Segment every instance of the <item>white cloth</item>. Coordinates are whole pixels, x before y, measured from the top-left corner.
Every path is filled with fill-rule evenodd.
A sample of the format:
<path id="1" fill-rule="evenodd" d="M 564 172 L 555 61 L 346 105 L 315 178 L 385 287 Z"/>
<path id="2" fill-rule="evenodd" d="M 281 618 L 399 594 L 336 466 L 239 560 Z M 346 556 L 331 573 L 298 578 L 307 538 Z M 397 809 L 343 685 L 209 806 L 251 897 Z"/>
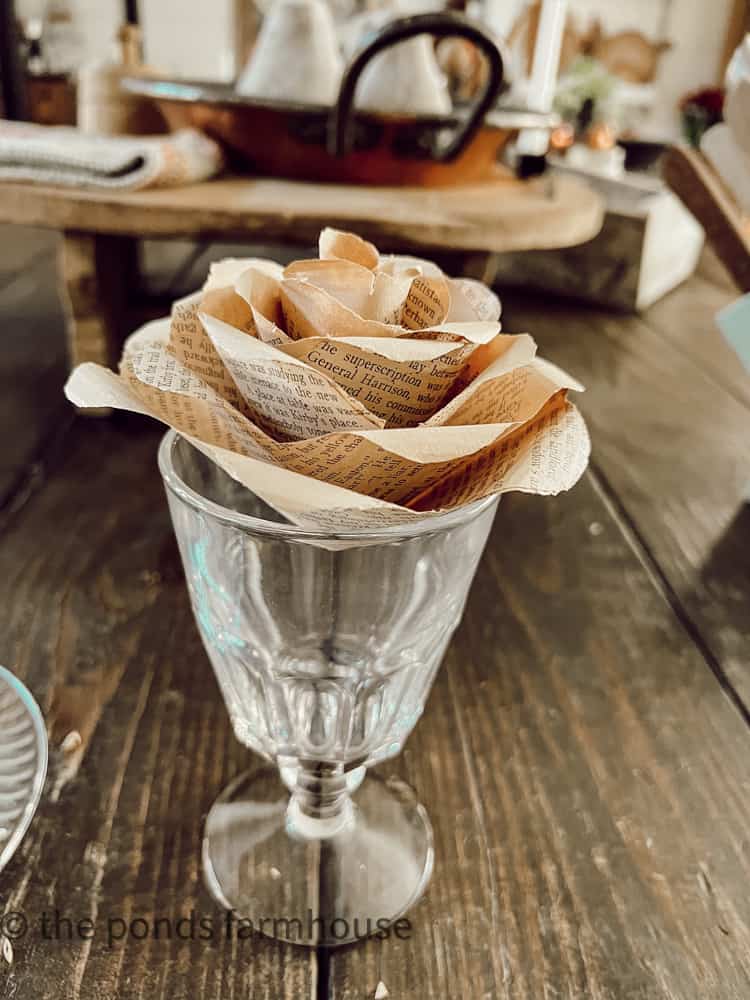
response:
<path id="1" fill-rule="evenodd" d="M 703 136 L 701 142 L 701 151 L 710 162 L 734 197 L 744 214 L 750 214 L 750 155 L 737 143 L 729 126 L 722 123 L 711 128 Z"/>
<path id="2" fill-rule="evenodd" d="M 224 155 L 217 143 L 197 130 L 187 129 L 165 136 L 89 136 L 67 126 L 46 126 L 0 120 L 0 180 L 34 182 L 46 184 L 121 190 L 136 190 L 149 187 L 177 186 L 205 180 L 217 174 L 224 166 Z"/>
<path id="3" fill-rule="evenodd" d="M 750 214 L 750 34 L 748 34 L 731 59 L 726 76 L 726 97 L 724 109 L 725 123 L 718 124 L 707 131 L 701 139 L 701 151 L 718 173 L 735 198 L 744 214 Z"/>

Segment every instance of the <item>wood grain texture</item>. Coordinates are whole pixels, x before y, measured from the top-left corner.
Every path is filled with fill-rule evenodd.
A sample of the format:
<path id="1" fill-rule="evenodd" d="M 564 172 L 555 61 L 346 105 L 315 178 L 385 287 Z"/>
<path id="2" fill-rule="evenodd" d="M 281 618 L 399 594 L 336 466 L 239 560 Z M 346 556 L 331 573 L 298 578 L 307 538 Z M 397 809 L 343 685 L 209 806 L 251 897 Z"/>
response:
<path id="1" fill-rule="evenodd" d="M 0 996 L 11 998 L 98 1000 L 103 997 L 193 1000 L 251 996 L 276 1000 L 284 983 L 290 997 L 314 997 L 316 974 L 314 954 L 262 940 L 226 940 L 220 929 L 221 913 L 201 886 L 200 847 L 202 820 L 214 797 L 235 773 L 247 766 L 248 756 L 232 737 L 228 717 L 194 626 L 155 459 L 158 431 L 141 421 L 79 422 L 49 470 L 47 482 L 6 525 L 0 557 L 0 601 L 4 609 L 0 659 L 28 683 L 49 722 L 52 758 L 46 795 L 28 836 L 0 880 L 3 912 L 24 911 L 31 925 L 27 937 L 14 945 L 14 963 L 0 962 Z M 220 921 L 213 940 L 125 940 L 107 948 L 108 920 L 177 918 L 191 913 Z M 41 916 L 56 909 L 73 919 L 93 919 L 97 934 L 90 940 L 44 940 L 40 927 Z M 70 732 L 81 735 L 81 747 L 64 754 L 60 745 Z"/>
<path id="2" fill-rule="evenodd" d="M 707 246 L 704 250 L 697 266 L 696 273 L 715 285 L 718 289 L 722 289 L 733 295 L 736 291 L 736 285 L 713 249 Z"/>
<path id="3" fill-rule="evenodd" d="M 66 372 L 65 327 L 63 312 L 57 296 L 54 250 L 57 238 L 48 232 L 0 227 L 0 427 L 4 431 L 0 453 L 0 508 L 9 499 L 22 477 L 34 475 L 34 461 L 50 435 L 69 419 L 69 409 L 62 396 L 62 387 Z"/>
<path id="4" fill-rule="evenodd" d="M 331 995 L 339 1000 L 359 1000 L 383 981 L 393 997 L 530 998 L 557 997 L 604 1000 L 691 1000 L 702 996 L 738 1000 L 750 992 L 750 902 L 747 895 L 747 756 L 750 732 L 661 596 L 590 477 L 569 494 L 552 501 L 520 497 L 504 498 L 461 625 L 437 680 L 425 714 L 392 770 L 413 784 L 434 820 L 437 867 L 425 898 L 411 914 L 413 932 L 409 941 L 374 942 L 331 956 Z"/>
<path id="5" fill-rule="evenodd" d="M 697 272 L 676 296 L 669 296 L 652 306 L 645 318 L 647 325 L 669 341 L 678 352 L 690 358 L 706 375 L 745 405 L 750 406 L 750 376 L 739 362 L 736 354 L 720 334 L 714 319 L 715 315 L 737 297 L 736 287 L 712 252 L 705 252 Z M 717 268 L 722 268 L 723 275 L 716 275 Z"/>
<path id="6" fill-rule="evenodd" d="M 297 244 L 316 243 L 320 229 L 326 225 L 352 229 L 385 250 L 457 249 L 487 251 L 575 245 L 594 236 L 602 225 L 603 199 L 576 180 L 560 177 L 551 189 L 546 181 L 522 185 L 513 181 L 435 190 L 316 184 L 270 179 L 230 178 L 179 188 L 128 193 L 94 192 L 16 184 L 0 184 L 0 222 L 142 237 L 181 236 L 264 242 L 278 240 Z"/>
<path id="7" fill-rule="evenodd" d="M 665 180 L 703 226 L 712 245 L 742 291 L 750 292 L 750 234 L 738 206 L 718 175 L 702 154 L 687 147 L 671 147 L 665 157 L 663 171 Z"/>
<path id="8" fill-rule="evenodd" d="M 128 315 L 130 299 L 137 290 L 136 241 L 127 237 L 97 234 L 73 230 L 64 232 L 60 245 L 59 266 L 63 297 L 67 309 L 69 354 L 72 365 L 87 362 L 116 365 L 125 334 L 129 332 Z"/>
<path id="9" fill-rule="evenodd" d="M 544 289 L 573 298 L 607 304 L 610 309 L 633 311 L 637 308 L 646 225 L 646 220 L 633 214 L 619 214 L 609 209 L 605 217 L 603 227 L 594 239 L 573 247 L 552 251 L 537 250 L 504 254 L 500 257 L 497 278 L 501 285 Z"/>
<path id="10" fill-rule="evenodd" d="M 532 329 L 544 353 L 582 378 L 590 388 L 580 400 L 593 432 L 595 471 L 573 493 L 554 500 L 505 498 L 469 602 L 425 713 L 400 758 L 382 769 L 414 784 L 436 827 L 436 869 L 425 899 L 411 914 L 411 939 L 369 943 L 326 957 L 256 939 L 241 941 L 146 940 L 106 943 L 107 919 L 222 917 L 201 886 L 200 840 L 203 817 L 216 795 L 249 761 L 235 739 L 192 619 L 154 457 L 158 431 L 140 420 L 79 421 L 42 464 L 31 465 L 59 418 L 41 405 L 32 375 L 63 327 L 28 327 L 21 396 L 6 391 L 9 421 L 24 406 L 39 419 L 7 436 L 6 449 L 18 440 L 17 469 L 33 471 L 0 520 L 0 660 L 28 682 L 49 721 L 53 759 L 43 804 L 14 860 L 0 878 L 0 914 L 23 910 L 33 927 L 0 964 L 0 996 L 9 1000 L 131 998 L 366 998 L 384 981 L 392 997 L 551 1000 L 744 1000 L 750 993 L 750 902 L 748 898 L 748 725 L 735 696 L 750 698 L 746 680 L 749 516 L 740 499 L 749 474 L 746 385 L 711 324 L 714 311 L 730 297 L 711 267 L 639 320 L 535 298 L 505 297 L 505 327 Z M 44 940 L 37 921 L 56 909 L 68 917 L 93 919 L 100 934 L 92 940 Z M 0 315 L 34 316 L 29 299 L 49 255 L 27 273 L 19 299 L 0 299 Z"/>
<path id="11" fill-rule="evenodd" d="M 662 587 L 684 617 L 687 627 L 696 629 L 716 668 L 725 672 L 750 706 L 750 678 L 747 667 L 750 621 L 747 610 L 750 599 L 750 567 L 746 556 L 750 527 L 746 500 L 750 478 L 750 412 L 746 379 L 739 362 L 722 339 L 714 323 L 714 313 L 732 297 L 702 280 L 686 284 L 641 318 L 615 318 L 605 312 L 514 295 L 505 297 L 505 329 L 532 329 L 543 354 L 572 372 L 588 387 L 578 401 L 589 423 L 594 443 L 593 462 L 605 478 L 616 506 L 620 508 L 645 546 Z"/>

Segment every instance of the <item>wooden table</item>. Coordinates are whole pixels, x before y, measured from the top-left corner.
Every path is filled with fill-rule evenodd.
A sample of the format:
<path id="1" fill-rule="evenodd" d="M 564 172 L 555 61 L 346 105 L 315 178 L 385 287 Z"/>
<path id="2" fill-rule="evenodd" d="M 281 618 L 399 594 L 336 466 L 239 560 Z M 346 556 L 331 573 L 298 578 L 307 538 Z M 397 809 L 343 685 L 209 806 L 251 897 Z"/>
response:
<path id="1" fill-rule="evenodd" d="M 492 259 L 499 251 L 570 246 L 595 237 L 603 221 L 603 201 L 580 182 L 568 178 L 522 184 L 511 179 L 495 183 L 445 189 L 380 188 L 318 184 L 269 179 L 229 178 L 180 188 L 129 193 L 84 191 L 17 184 L 0 184 L 0 223 L 51 228 L 62 232 L 59 269 L 67 300 L 69 349 L 71 362 L 95 361 L 111 365 L 117 360 L 123 336 L 133 328 L 131 305 L 137 283 L 137 242 L 144 237 L 279 243 L 305 248 L 315 244 L 324 225 L 350 229 L 377 243 L 380 249 L 417 253 L 450 252 L 452 268 L 482 278 L 492 277 Z"/>
<path id="2" fill-rule="evenodd" d="M 750 385 L 712 325 L 712 316 L 734 294 L 711 259 L 687 285 L 638 318 L 505 295 L 507 328 L 533 330 L 545 355 L 567 367 L 589 385 L 581 400 L 594 440 L 592 468 L 574 492 L 553 500 L 516 496 L 504 500 L 465 613 L 422 718 L 401 756 L 378 770 L 410 781 L 431 813 L 436 839 L 436 870 L 425 897 L 411 914 L 413 935 L 326 954 L 265 941 L 126 940 L 106 947 L 107 920 L 218 913 L 201 884 L 201 822 L 218 791 L 249 762 L 237 743 L 192 619 L 155 459 L 158 430 L 135 418 L 92 422 L 73 417 L 59 393 L 64 371 L 62 321 L 29 281 L 49 274 L 46 248 L 7 268 L 8 241 L 0 258 L 0 317 L 22 317 L 5 329 L 12 348 L 0 357 L 7 400 L 38 427 L 10 468 L 0 465 L 3 507 L 0 558 L 0 659 L 28 682 L 48 719 L 53 760 L 44 801 L 18 853 L 0 879 L 2 913 L 24 912 L 32 929 L 13 945 L 13 965 L 0 957 L 0 996 L 9 1000 L 140 998 L 176 1000 L 370 998 L 382 981 L 393 999 L 742 1000 L 750 995 L 750 681 L 748 673 L 750 515 L 742 497 L 750 472 Z M 41 913 L 95 921 L 95 939 L 45 940 L 36 929 Z M 36 359 L 43 349 L 55 366 L 40 402 Z"/>

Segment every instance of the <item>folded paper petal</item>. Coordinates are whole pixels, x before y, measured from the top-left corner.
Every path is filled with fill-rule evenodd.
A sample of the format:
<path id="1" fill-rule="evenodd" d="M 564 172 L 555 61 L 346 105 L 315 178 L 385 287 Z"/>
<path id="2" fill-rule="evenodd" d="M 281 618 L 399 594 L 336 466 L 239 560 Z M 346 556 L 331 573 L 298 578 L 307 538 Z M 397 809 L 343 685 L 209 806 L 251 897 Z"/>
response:
<path id="1" fill-rule="evenodd" d="M 327 530 L 374 527 L 426 516 L 509 490 L 552 495 L 574 485 L 587 464 L 590 445 L 584 421 L 566 394 L 582 388 L 572 377 L 538 357 L 532 337 L 500 333 L 498 297 L 476 281 L 448 278 L 432 263 L 415 258 L 382 258 L 374 247 L 352 234 L 326 229 L 320 239 L 321 261 L 300 261 L 286 269 L 259 259 L 219 262 L 200 292 L 174 303 L 171 317 L 148 325 L 127 339 L 118 375 L 93 364 L 78 366 L 65 386 L 68 397 L 79 406 L 113 407 L 149 414 L 178 430 L 228 473 L 298 524 Z"/>

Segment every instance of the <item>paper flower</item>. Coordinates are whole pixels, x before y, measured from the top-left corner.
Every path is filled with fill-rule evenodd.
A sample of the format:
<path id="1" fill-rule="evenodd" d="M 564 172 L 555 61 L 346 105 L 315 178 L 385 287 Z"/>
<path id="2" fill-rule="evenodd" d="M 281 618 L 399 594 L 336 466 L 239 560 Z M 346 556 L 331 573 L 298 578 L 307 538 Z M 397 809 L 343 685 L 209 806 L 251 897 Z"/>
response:
<path id="1" fill-rule="evenodd" d="M 573 378 L 538 357 L 531 336 L 502 334 L 498 297 L 477 281 L 449 278 L 429 260 L 381 255 L 373 245 L 352 234 L 326 228 L 320 236 L 320 259 L 296 261 L 285 268 L 264 259 L 226 260 L 214 265 L 202 290 L 174 304 L 171 318 L 148 324 L 127 340 L 117 375 L 91 363 L 77 367 L 66 386 L 67 396 L 79 406 L 110 406 L 150 414 L 172 426 L 240 482 L 297 523 L 324 528 L 357 527 L 408 520 L 510 490 L 553 495 L 574 485 L 588 463 L 589 441 L 583 419 L 567 398 L 567 390 L 582 388 Z"/>

